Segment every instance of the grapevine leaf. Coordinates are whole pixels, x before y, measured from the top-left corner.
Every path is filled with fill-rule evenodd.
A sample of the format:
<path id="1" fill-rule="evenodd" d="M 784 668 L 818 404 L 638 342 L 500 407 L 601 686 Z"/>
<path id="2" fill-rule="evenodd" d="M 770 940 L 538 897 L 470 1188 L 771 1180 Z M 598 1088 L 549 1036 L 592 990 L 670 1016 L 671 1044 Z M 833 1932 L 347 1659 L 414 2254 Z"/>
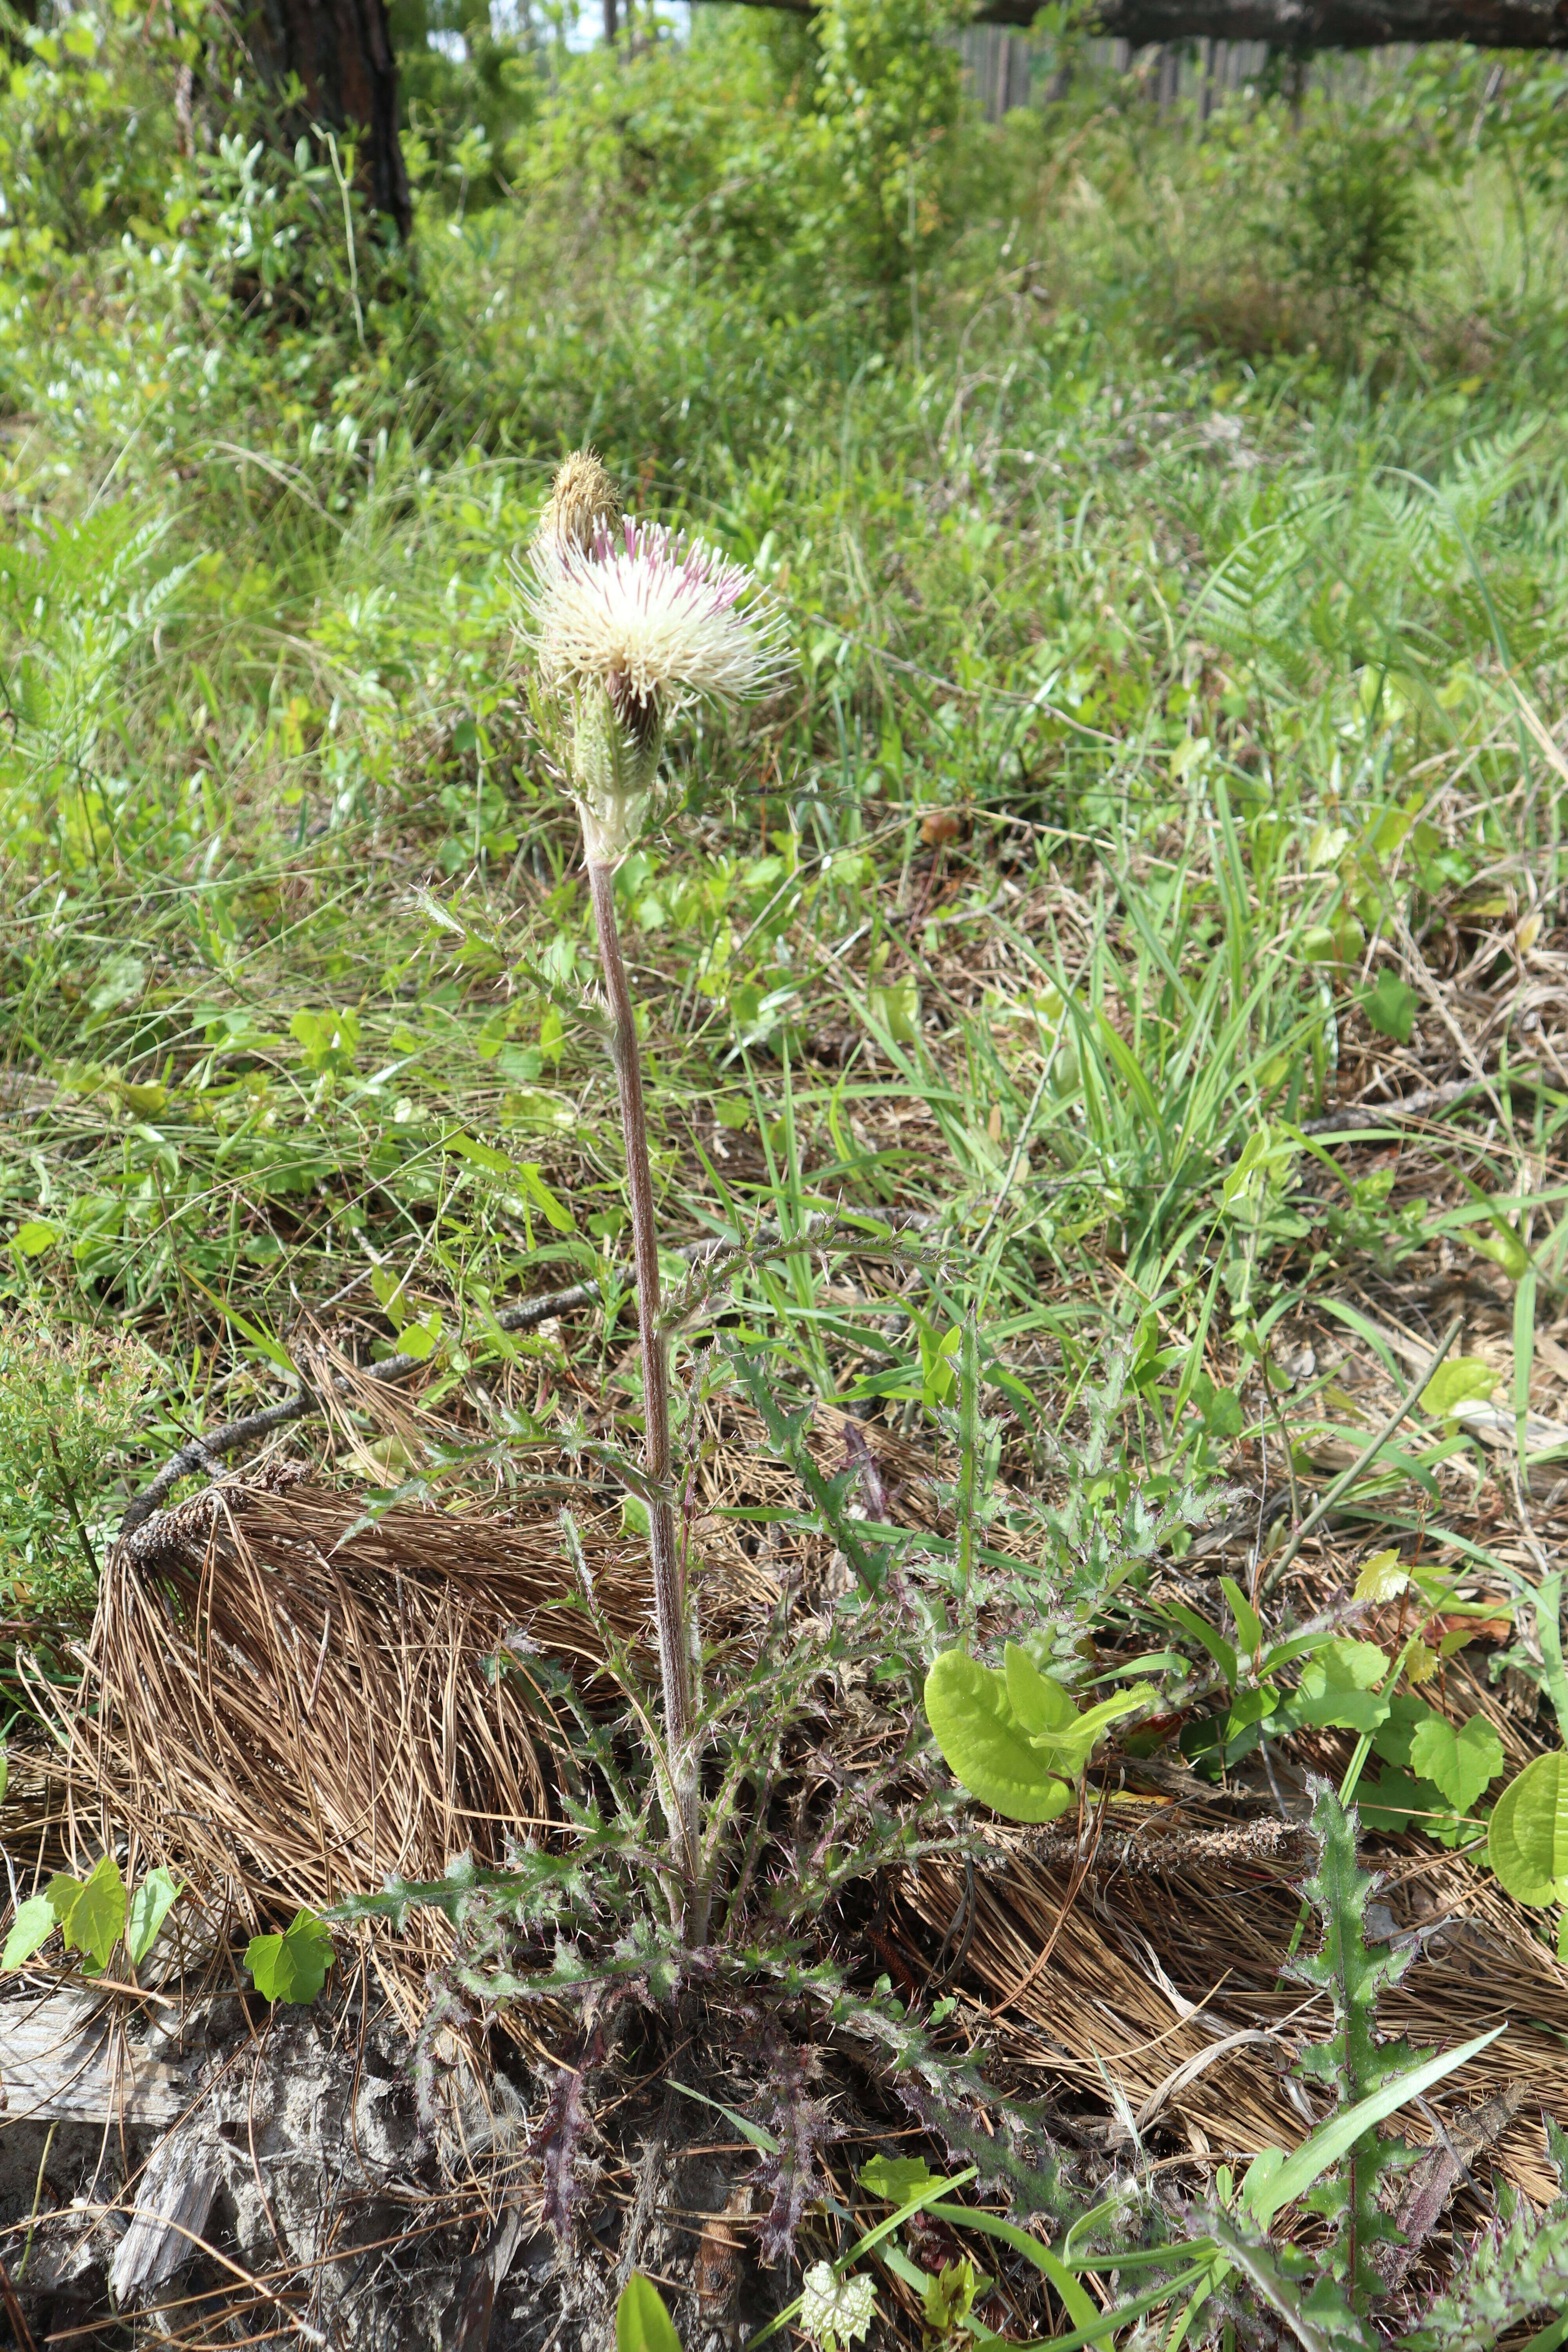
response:
<path id="1" fill-rule="evenodd" d="M 1416 1727 L 1411 1741 L 1411 1763 L 1414 1772 L 1434 1782 L 1445 1798 L 1461 1811 L 1466 1811 L 1504 1766 L 1504 1754 L 1499 1736 L 1483 1716 L 1473 1717 L 1458 1727 L 1434 1713 Z"/>
<path id="2" fill-rule="evenodd" d="M 252 1937 L 245 1958 L 258 1992 L 269 2001 L 309 2005 L 320 1994 L 333 1958 L 331 1933 L 310 1911 L 301 1908 L 284 1933 Z"/>

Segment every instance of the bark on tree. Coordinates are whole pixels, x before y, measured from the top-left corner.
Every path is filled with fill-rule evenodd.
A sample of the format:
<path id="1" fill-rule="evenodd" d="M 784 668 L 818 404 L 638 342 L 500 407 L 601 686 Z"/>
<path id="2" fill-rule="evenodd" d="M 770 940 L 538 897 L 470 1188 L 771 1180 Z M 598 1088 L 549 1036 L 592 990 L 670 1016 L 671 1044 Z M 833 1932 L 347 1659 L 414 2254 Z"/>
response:
<path id="1" fill-rule="evenodd" d="M 1277 48 L 1302 51 L 1454 41 L 1489 48 L 1568 50 L 1568 0 L 1100 0 L 1095 13 L 1095 30 L 1139 47 L 1199 38 L 1266 41 Z M 1039 0 L 982 0 L 972 20 L 1028 27 L 1038 12 Z M 814 13 L 820 0 L 742 0 L 742 5 L 781 7 L 802 16 Z"/>
<path id="2" fill-rule="evenodd" d="M 277 89 L 296 76 L 304 91 L 303 104 L 289 111 L 285 128 L 294 137 L 320 124 L 340 136 L 351 128 L 359 134 L 359 181 L 372 207 L 394 220 L 405 237 L 412 226 L 410 193 L 398 137 L 398 77 L 384 0 L 258 0 L 247 19 L 247 45 L 258 68 Z"/>

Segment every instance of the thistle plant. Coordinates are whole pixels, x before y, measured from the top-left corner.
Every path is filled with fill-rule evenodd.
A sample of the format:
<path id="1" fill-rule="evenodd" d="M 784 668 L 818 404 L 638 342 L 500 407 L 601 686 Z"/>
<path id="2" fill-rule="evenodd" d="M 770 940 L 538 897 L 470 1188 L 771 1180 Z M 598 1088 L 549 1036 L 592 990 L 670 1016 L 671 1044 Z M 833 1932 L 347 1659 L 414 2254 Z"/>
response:
<path id="1" fill-rule="evenodd" d="M 561 467 L 530 556 L 524 588 L 528 634 L 542 685 L 566 719 L 572 789 L 581 824 L 608 1009 L 625 1144 L 639 1319 L 652 1579 L 671 1786 L 666 1800 L 670 1832 L 689 1887 L 697 1887 L 699 1867 L 699 1761 L 692 1734 L 696 1630 L 684 1588 L 672 1499 L 669 1388 L 642 1073 L 634 1008 L 615 915 L 614 872 L 641 834 L 652 805 L 668 726 L 689 707 L 733 705 L 774 685 L 789 666 L 783 616 L 748 572 L 700 542 L 652 523 L 626 520 L 616 488 L 593 451 L 575 452 Z"/>

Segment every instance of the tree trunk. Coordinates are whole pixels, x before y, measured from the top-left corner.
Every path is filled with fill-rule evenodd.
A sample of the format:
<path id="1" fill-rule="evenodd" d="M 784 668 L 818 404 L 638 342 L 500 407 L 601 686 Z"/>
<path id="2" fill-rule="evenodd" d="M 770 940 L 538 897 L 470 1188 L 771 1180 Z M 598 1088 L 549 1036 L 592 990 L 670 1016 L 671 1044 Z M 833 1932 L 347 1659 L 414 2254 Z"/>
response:
<path id="1" fill-rule="evenodd" d="M 1094 29 L 1138 47 L 1176 43 L 1196 38 L 1265 41 L 1279 50 L 1297 51 L 1455 41 L 1489 48 L 1568 50 L 1568 0 L 1098 0 Z M 972 20 L 1029 27 L 1038 12 L 1038 0 L 982 0 Z M 782 7 L 791 14 L 812 15 L 820 0 L 742 0 L 742 5 Z"/>
<path id="2" fill-rule="evenodd" d="M 360 136 L 358 180 L 373 209 L 391 218 L 405 237 L 412 227 L 410 193 L 398 137 L 398 82 L 384 0 L 259 0 L 246 22 L 248 47 L 258 69 L 277 89 L 296 76 L 304 91 L 303 105 L 289 110 L 284 121 L 288 134 L 296 137 L 319 125 L 339 135 L 353 129 Z"/>

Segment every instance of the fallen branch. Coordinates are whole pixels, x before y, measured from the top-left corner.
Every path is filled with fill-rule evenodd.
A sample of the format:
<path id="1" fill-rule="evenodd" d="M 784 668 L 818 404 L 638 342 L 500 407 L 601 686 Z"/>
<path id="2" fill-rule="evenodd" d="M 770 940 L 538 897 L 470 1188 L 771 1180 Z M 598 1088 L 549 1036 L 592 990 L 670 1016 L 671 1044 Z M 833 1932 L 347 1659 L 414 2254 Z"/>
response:
<path id="1" fill-rule="evenodd" d="M 163 1465 L 149 1485 L 130 1500 L 118 1533 L 122 1541 L 161 1509 L 167 1496 L 182 1480 L 204 1469 L 216 1474 L 225 1454 L 323 1409 L 322 1393 L 303 1379 L 296 1394 L 190 1440 Z M 507 1334 L 532 1328 L 552 1318 L 600 1302 L 605 1285 L 597 1279 L 520 1302 L 494 1315 L 494 1327 Z M 392 1384 L 430 1362 L 430 1357 L 398 1354 L 357 1370 L 355 1379 L 337 1372 L 323 1385 L 333 1393 L 352 1401 L 356 1392 L 356 1379 Z M 682 1246 L 676 1254 L 694 1264 L 734 1248 L 735 1244 L 720 1236 Z M 931 1220 L 920 1213 L 892 1211 L 879 1219 L 891 1232 L 923 1229 Z M 779 1241 L 777 1226 L 763 1226 L 750 1247 Z M 608 1279 L 624 1289 L 631 1284 L 630 1265 L 616 1267 Z"/>
<path id="2" fill-rule="evenodd" d="M 1205 38 L 1266 42 L 1275 48 L 1298 53 L 1444 41 L 1492 48 L 1562 50 L 1568 47 L 1568 13 L 1551 0 L 1100 0 L 1083 13 L 1084 30 L 1126 40 L 1132 48 Z M 1039 13 L 1037 0 L 981 0 L 969 21 L 1006 25 L 1026 33 Z M 823 0 L 742 0 L 742 4 L 804 16 L 816 14 Z"/>
<path id="3" fill-rule="evenodd" d="M 1360 1100 L 1345 1104 L 1328 1115 L 1300 1122 L 1301 1132 L 1311 1135 L 1374 1129 L 1394 1119 L 1424 1118 L 1433 1110 L 1450 1109 L 1466 1097 L 1487 1089 L 1488 1079 L 1485 1075 L 1420 1087 L 1405 1096 L 1392 1096 L 1383 1101 Z M 1549 1091 L 1545 1082 L 1524 1074 L 1493 1074 L 1493 1083 L 1507 1092 L 1540 1096 Z"/>

